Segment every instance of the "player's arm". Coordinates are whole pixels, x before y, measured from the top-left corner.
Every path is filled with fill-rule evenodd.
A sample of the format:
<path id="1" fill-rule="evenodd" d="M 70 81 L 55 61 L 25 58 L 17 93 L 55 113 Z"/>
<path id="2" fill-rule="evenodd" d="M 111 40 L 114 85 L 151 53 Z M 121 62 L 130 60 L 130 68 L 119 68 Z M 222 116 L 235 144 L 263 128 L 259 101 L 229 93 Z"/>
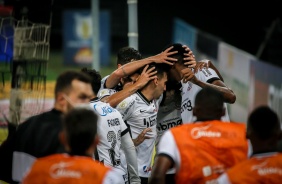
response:
<path id="1" fill-rule="evenodd" d="M 122 90 L 104 98 L 103 99 L 104 102 L 109 103 L 112 107 L 116 107 L 120 102 L 129 96 L 133 94 L 138 90 L 144 87 L 148 82 L 156 77 L 155 75 L 157 71 L 154 71 L 154 67 L 148 69 L 149 65 L 147 65 L 143 70 L 141 74 L 138 78 L 136 82 L 128 76 L 127 79 L 129 83 L 133 83 L 130 85 L 126 85 L 129 86 Z"/>
<path id="2" fill-rule="evenodd" d="M 229 88 L 228 88 L 222 80 L 218 79 L 214 80 L 210 83 L 199 80 L 198 79 L 196 76 L 194 76 L 191 81 L 192 82 L 197 85 L 201 87 L 202 88 L 206 87 L 210 87 L 217 90 L 218 91 L 223 94 L 224 100 L 227 103 L 233 104 L 236 100 L 236 96 L 234 92 Z"/>
<path id="3" fill-rule="evenodd" d="M 129 133 L 128 128 L 121 133 L 121 144 L 123 148 L 125 155 L 127 163 L 127 167 L 129 174 L 130 183 L 134 184 L 136 183 L 140 183 L 141 181 L 138 174 L 137 156 L 134 144 Z"/>
<path id="4" fill-rule="evenodd" d="M 149 184 L 165 184 L 165 177 L 168 170 L 174 167 L 175 167 L 175 162 L 177 159 L 177 154 L 178 156 L 176 144 L 170 130 L 169 130 L 164 133 L 159 142 L 157 152 L 157 156 L 153 166 L 151 176 L 149 179 Z"/>
<path id="5" fill-rule="evenodd" d="M 160 63 L 165 63 L 171 65 L 173 65 L 173 62 L 177 61 L 177 59 L 170 57 L 169 56 L 174 54 L 178 52 L 176 51 L 170 52 L 170 50 L 174 47 L 170 47 L 164 51 L 154 56 L 153 56 L 139 60 L 130 62 L 122 66 L 117 69 L 111 74 L 110 75 L 106 81 L 106 85 L 105 83 L 106 88 L 112 88 L 116 86 L 119 82 L 121 78 L 128 76 L 132 74 L 138 70 L 139 68 L 144 67 L 144 66 L 153 62 Z"/>
<path id="6" fill-rule="evenodd" d="M 149 179 L 149 184 L 165 184 L 165 179 L 166 173 L 171 167 L 172 169 L 173 163 L 172 161 L 168 156 L 164 155 L 158 155 L 155 161 L 154 165 L 152 169 L 151 177 Z"/>

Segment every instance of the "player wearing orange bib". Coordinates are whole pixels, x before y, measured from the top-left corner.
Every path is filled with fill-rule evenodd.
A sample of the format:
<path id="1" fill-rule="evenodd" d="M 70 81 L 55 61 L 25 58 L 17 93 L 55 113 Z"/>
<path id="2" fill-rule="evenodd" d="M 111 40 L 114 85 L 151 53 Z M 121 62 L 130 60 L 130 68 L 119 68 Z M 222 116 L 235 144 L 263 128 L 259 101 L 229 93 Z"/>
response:
<path id="1" fill-rule="evenodd" d="M 248 153 L 248 143 L 246 137 L 246 128 L 244 124 L 240 123 L 225 123 L 220 120 L 225 111 L 224 106 L 224 102 L 222 94 L 215 90 L 209 87 L 207 87 L 200 90 L 195 99 L 195 106 L 192 113 L 197 117 L 196 123 L 182 125 L 172 128 L 163 134 L 159 144 L 156 162 L 153 168 L 152 175 L 149 181 L 152 184 L 156 184 L 165 183 L 165 175 L 168 169 L 175 167 L 176 169 L 176 183 L 181 184 L 193 183 L 202 184 L 211 183 L 226 170 L 241 161 L 247 159 Z"/>
<path id="2" fill-rule="evenodd" d="M 250 140 L 253 147 L 253 154 L 249 160 L 246 160 L 234 166 L 221 176 L 217 179 L 219 184 L 240 184 L 244 183 L 253 184 L 261 183 L 264 184 L 276 184 L 282 182 L 282 153 L 277 153 L 277 144 L 281 136 L 281 127 L 279 119 L 276 113 L 267 106 L 261 106 L 254 110 L 250 115 L 248 119 L 247 126 L 247 135 Z"/>
<path id="3" fill-rule="evenodd" d="M 124 181 L 119 178 L 117 173 L 114 170 L 104 166 L 99 163 L 92 158 L 95 148 L 98 143 L 97 130 L 97 115 L 90 109 L 76 107 L 68 112 L 64 117 L 63 122 L 63 130 L 59 136 L 61 140 L 69 154 L 56 154 L 40 158 L 35 161 L 31 169 L 25 177 L 22 183 L 25 184 L 34 184 L 43 183 L 62 184 L 67 183 L 84 184 L 88 183 L 95 184 L 124 184 Z"/>

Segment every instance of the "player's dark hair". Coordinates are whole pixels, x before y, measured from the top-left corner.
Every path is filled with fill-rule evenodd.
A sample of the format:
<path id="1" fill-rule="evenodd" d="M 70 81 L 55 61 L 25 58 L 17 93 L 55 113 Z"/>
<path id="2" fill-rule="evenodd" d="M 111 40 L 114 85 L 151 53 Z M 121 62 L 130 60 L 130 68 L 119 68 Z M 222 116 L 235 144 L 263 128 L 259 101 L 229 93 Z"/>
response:
<path id="1" fill-rule="evenodd" d="M 202 115 L 201 115 L 202 120 L 211 120 L 220 118 L 222 115 L 222 114 L 224 107 L 224 99 L 222 94 L 218 91 L 210 87 L 204 87 L 198 92 L 195 98 L 195 108 L 199 109 Z"/>
<path id="2" fill-rule="evenodd" d="M 55 97 L 60 92 L 69 90 L 72 86 L 71 85 L 73 80 L 78 80 L 86 83 L 91 84 L 91 80 L 92 81 L 90 77 L 82 72 L 74 71 L 66 71 L 62 73 L 58 76 L 58 77 L 56 81 L 55 90 Z"/>
<path id="3" fill-rule="evenodd" d="M 131 47 L 123 47 L 120 49 L 119 50 L 117 54 L 117 64 L 119 64 L 123 65 L 128 63 L 132 61 L 133 60 L 138 60 L 142 59 L 142 57 L 141 53 L 137 50 Z"/>
<path id="4" fill-rule="evenodd" d="M 183 64 L 187 61 L 183 60 L 184 56 L 185 58 L 184 53 L 188 53 L 185 49 L 184 47 L 183 49 L 183 44 L 177 43 L 171 43 L 173 44 L 169 44 L 162 50 L 164 51 L 172 46 L 174 47 L 170 50 L 170 52 L 177 51 L 178 51 L 177 53 L 169 56 L 170 57 L 176 58 L 177 59 L 177 63 L 182 64 Z"/>
<path id="5" fill-rule="evenodd" d="M 74 155 L 85 155 L 87 150 L 91 145 L 92 144 L 97 133 L 97 125 L 98 117 L 93 110 L 84 108 L 76 108 L 72 109 L 63 116 L 63 129 L 65 130 L 66 134 L 67 141 L 69 145 L 71 150 L 70 153 Z"/>
<path id="6" fill-rule="evenodd" d="M 102 78 L 99 72 L 94 69 L 92 69 L 82 68 L 81 71 L 86 74 L 90 76 L 92 80 L 91 84 L 93 92 L 95 93 L 96 96 L 101 86 L 101 80 Z"/>
<path id="7" fill-rule="evenodd" d="M 269 107 L 267 106 L 260 106 L 253 110 L 251 114 L 249 116 L 247 122 L 248 129 L 251 129 L 253 132 L 259 139 L 264 140 L 269 138 L 277 133 L 279 133 L 280 129 L 280 123 L 278 115 Z"/>

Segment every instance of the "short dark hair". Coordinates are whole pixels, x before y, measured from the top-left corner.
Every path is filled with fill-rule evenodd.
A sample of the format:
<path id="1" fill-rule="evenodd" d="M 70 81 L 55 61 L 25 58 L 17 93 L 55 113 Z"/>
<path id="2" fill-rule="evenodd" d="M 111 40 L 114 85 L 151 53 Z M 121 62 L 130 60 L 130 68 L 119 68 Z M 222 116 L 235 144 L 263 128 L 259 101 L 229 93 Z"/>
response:
<path id="1" fill-rule="evenodd" d="M 183 49 L 183 44 L 177 43 L 170 43 L 172 44 L 168 44 L 163 50 L 164 51 L 172 46 L 174 47 L 170 50 L 170 52 L 177 51 L 178 51 L 177 53 L 169 56 L 170 57 L 172 57 L 178 59 L 177 62 L 177 63 L 182 64 L 183 64 L 187 61 L 183 60 L 184 56 L 185 58 L 184 53 L 188 53 L 185 49 L 184 47 Z"/>
<path id="2" fill-rule="evenodd" d="M 247 122 L 247 126 L 248 130 L 252 130 L 253 132 L 259 139 L 264 140 L 269 138 L 275 134 L 280 132 L 281 130 L 280 126 L 281 127 L 278 115 L 269 107 L 267 106 L 260 106 L 258 107 L 252 111 L 248 118 Z"/>
<path id="3" fill-rule="evenodd" d="M 150 63 L 148 68 L 147 70 L 153 67 L 155 67 L 155 71 L 157 71 L 157 76 L 161 78 L 164 76 L 164 73 L 168 73 L 170 68 L 170 65 L 163 63 L 157 63 L 153 62 L 151 63 Z M 136 72 L 140 74 L 141 74 L 144 69 L 146 66 L 146 65 L 142 67 Z"/>
<path id="4" fill-rule="evenodd" d="M 128 63 L 132 61 L 133 60 L 138 60 L 142 59 L 142 57 L 141 53 L 137 50 L 131 47 L 125 46 L 127 47 L 123 47 L 120 49 L 119 50 L 117 54 L 117 64 L 119 64 L 123 65 Z"/>
<path id="5" fill-rule="evenodd" d="M 71 88 L 71 84 L 73 80 L 78 80 L 86 83 L 91 84 L 91 80 L 92 81 L 90 77 L 83 73 L 78 71 L 74 71 L 70 70 L 71 71 L 66 71 L 62 73 L 58 76 L 56 80 L 55 91 L 55 95 L 56 97 L 58 93 L 63 91 L 68 90 Z"/>
<path id="6" fill-rule="evenodd" d="M 69 145 L 71 150 L 70 153 L 74 155 L 85 155 L 86 150 L 90 147 L 97 133 L 97 125 L 98 117 L 94 111 L 90 109 L 79 107 L 81 108 L 77 107 L 72 109 L 63 116 L 63 129 L 65 130 L 66 134 L 67 141 Z"/>
<path id="7" fill-rule="evenodd" d="M 92 89 L 96 96 L 101 86 L 101 80 L 102 78 L 99 72 L 94 69 L 92 69 L 82 68 L 81 70 L 82 72 L 87 74 L 88 75 L 92 78 L 92 82 L 91 83 Z"/>
<path id="8" fill-rule="evenodd" d="M 222 94 L 218 91 L 210 87 L 204 87 L 198 92 L 195 98 L 195 107 L 197 107 L 207 119 L 210 118 L 221 117 L 224 107 L 224 98 Z"/>

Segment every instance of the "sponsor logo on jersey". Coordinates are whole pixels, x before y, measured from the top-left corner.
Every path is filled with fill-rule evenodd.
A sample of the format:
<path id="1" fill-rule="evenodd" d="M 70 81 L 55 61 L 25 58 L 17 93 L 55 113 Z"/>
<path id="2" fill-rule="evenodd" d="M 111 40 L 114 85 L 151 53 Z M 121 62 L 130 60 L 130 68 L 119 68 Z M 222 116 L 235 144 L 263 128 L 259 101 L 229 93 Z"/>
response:
<path id="1" fill-rule="evenodd" d="M 116 110 L 110 106 L 101 106 L 103 107 L 96 105 L 98 104 L 94 104 L 93 109 L 94 107 L 94 109 L 98 114 L 102 116 L 106 116 L 111 113 L 114 112 L 116 112 Z"/>
<path id="2" fill-rule="evenodd" d="M 167 122 L 165 123 L 161 123 L 157 125 L 157 129 L 160 131 L 164 131 L 176 126 L 181 125 L 182 123 L 182 119 L 177 119 L 179 120 Z"/>
<path id="3" fill-rule="evenodd" d="M 140 113 L 142 113 L 146 112 L 146 110 L 140 110 Z"/>
<path id="4" fill-rule="evenodd" d="M 150 172 L 152 169 L 150 166 L 143 166 L 143 171 L 146 173 Z"/>
<path id="5" fill-rule="evenodd" d="M 257 170 L 257 173 L 262 176 L 267 175 L 273 174 L 277 174 L 282 175 L 282 169 L 277 167 L 267 167 L 267 161 L 264 161 L 264 162 L 258 165 L 256 165 L 252 166 L 251 170 Z"/>
<path id="6" fill-rule="evenodd" d="M 183 102 L 182 103 L 181 108 L 181 112 L 182 114 L 185 110 L 192 111 L 193 107 L 192 109 L 192 105 L 191 100 L 187 100 Z"/>
<path id="7" fill-rule="evenodd" d="M 152 127 L 152 126 L 156 125 L 156 115 L 153 116 L 148 118 L 145 118 L 143 119 L 144 125 L 145 126 L 148 128 L 148 127 Z"/>
<path id="8" fill-rule="evenodd" d="M 80 172 L 76 170 L 72 170 L 67 167 L 69 167 L 73 165 L 73 164 L 69 162 L 70 163 L 65 162 L 62 162 L 55 164 L 51 166 L 50 171 L 50 176 L 55 179 L 64 178 L 81 178 L 82 175 L 81 172 Z"/>
<path id="9" fill-rule="evenodd" d="M 211 131 L 207 130 L 210 126 L 209 124 L 208 126 L 202 127 L 196 127 L 191 130 L 191 134 L 192 138 L 197 139 L 202 138 L 200 137 L 216 138 L 221 137 L 221 132 Z"/>

